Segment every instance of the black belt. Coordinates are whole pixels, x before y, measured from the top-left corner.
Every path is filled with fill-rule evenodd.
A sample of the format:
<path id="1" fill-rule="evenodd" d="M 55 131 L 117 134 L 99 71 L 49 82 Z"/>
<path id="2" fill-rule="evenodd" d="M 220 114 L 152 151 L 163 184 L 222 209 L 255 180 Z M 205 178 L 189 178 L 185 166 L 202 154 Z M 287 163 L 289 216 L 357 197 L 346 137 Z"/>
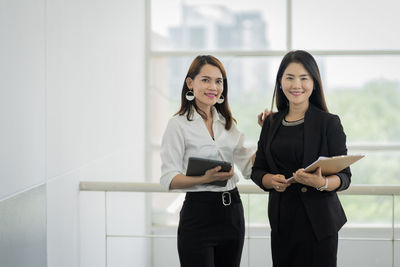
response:
<path id="1" fill-rule="evenodd" d="M 207 203 L 221 203 L 225 206 L 229 206 L 233 203 L 240 203 L 241 201 L 239 191 L 235 188 L 229 191 L 217 192 L 208 191 L 192 192 L 187 192 L 186 195 L 185 200 L 190 201 L 202 202 Z"/>

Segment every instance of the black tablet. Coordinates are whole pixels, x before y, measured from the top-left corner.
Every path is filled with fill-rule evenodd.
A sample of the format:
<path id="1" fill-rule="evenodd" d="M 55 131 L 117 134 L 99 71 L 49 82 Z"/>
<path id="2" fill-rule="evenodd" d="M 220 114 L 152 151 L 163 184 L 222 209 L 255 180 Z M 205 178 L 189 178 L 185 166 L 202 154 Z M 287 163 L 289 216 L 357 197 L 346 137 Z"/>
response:
<path id="1" fill-rule="evenodd" d="M 200 176 L 204 175 L 207 170 L 214 168 L 218 166 L 222 166 L 220 172 L 229 172 L 231 169 L 231 163 L 224 161 L 210 159 L 194 157 L 189 157 L 188 166 L 186 174 L 188 176 Z M 220 186 L 226 186 L 227 182 L 227 180 L 223 181 L 216 181 L 209 184 Z"/>

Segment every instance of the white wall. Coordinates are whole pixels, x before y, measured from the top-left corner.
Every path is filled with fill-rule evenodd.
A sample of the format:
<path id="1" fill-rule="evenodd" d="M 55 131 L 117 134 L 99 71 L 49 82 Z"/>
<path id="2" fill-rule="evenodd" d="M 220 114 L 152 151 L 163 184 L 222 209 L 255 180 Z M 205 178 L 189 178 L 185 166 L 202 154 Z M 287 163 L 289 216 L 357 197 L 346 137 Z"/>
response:
<path id="1" fill-rule="evenodd" d="M 46 189 L 44 184 L 24 193 L 0 202 L 0 266 L 5 267 L 41 267 L 46 266 L 46 211 Z"/>
<path id="2" fill-rule="evenodd" d="M 23 190 L 45 182 L 45 54 L 44 1 L 24 1 L 0 0 L 0 34 L 1 38 L 0 47 L 0 169 L 1 184 L 0 189 L 0 200 L 6 198 Z"/>
<path id="3" fill-rule="evenodd" d="M 79 256 L 80 249 L 78 207 L 78 180 L 136 181 L 144 176 L 144 61 L 144 4 L 140 1 L 108 0 L 94 1 L 47 1 L 47 36 L 47 129 L 47 156 L 48 202 L 53 204 L 48 206 L 48 266 L 78 266 L 80 261 Z M 91 266 L 99 257 L 95 250 L 93 254 L 84 254 L 87 266 Z M 90 217 L 92 210 L 87 210 L 86 214 Z M 83 240 L 87 233 L 81 231 Z"/>
<path id="4" fill-rule="evenodd" d="M 44 1 L 24 1 L 0 0 L 0 137 L 0 266 L 43 266 L 46 262 L 46 226 L 45 153 L 45 38 L 44 20 L 45 16 Z"/>
<path id="5" fill-rule="evenodd" d="M 47 210 L 47 266 L 80 266 L 79 194 L 79 180 L 140 181 L 144 178 L 144 148 L 145 72 L 145 54 L 144 1 L 114 0 L 38 0 L 0 0 L 0 86 L 0 201 L 5 201 L 11 197 L 20 195 L 41 184 L 46 184 Z"/>

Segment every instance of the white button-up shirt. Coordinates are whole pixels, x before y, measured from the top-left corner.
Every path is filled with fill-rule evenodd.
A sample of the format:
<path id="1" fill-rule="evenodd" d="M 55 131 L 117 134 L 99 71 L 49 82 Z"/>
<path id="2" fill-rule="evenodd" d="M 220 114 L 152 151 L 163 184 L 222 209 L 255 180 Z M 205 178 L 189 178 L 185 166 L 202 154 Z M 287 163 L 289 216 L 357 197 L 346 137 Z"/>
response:
<path id="1" fill-rule="evenodd" d="M 189 157 L 196 157 L 220 160 L 230 162 L 238 167 L 246 179 L 250 179 L 252 164 L 250 159 L 255 150 L 244 146 L 244 136 L 233 122 L 230 130 L 225 130 L 225 119 L 213 106 L 212 110 L 213 116 L 213 124 L 212 126 L 215 140 L 213 140 L 202 117 L 194 109 L 193 116 L 193 120 L 189 121 L 185 115 L 181 116 L 177 115 L 170 119 L 166 129 L 162 140 L 161 153 L 161 158 L 162 162 L 160 183 L 166 190 L 170 190 L 170 184 L 173 178 L 179 174 L 186 174 Z M 229 179 L 225 187 L 207 184 L 197 185 L 189 188 L 177 190 L 186 192 L 201 191 L 227 191 L 235 188 L 239 179 L 236 168 L 233 177 Z"/>

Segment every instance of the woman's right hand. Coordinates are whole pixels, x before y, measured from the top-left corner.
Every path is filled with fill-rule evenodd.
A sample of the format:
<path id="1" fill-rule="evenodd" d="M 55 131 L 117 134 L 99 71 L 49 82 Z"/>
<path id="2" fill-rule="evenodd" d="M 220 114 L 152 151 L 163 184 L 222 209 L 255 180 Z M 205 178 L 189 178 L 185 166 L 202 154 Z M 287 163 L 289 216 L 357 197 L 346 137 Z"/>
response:
<path id="1" fill-rule="evenodd" d="M 267 116 L 271 113 L 268 109 L 267 107 L 262 113 L 258 114 L 258 121 L 257 121 L 261 128 L 262 126 L 263 128 L 263 124 Z"/>
<path id="2" fill-rule="evenodd" d="M 218 172 L 220 171 L 222 167 L 220 166 L 215 167 L 215 168 L 207 170 L 206 172 L 203 176 L 206 182 L 204 183 L 209 183 L 217 181 L 223 181 L 228 180 L 233 177 L 234 173 L 233 166 L 229 172 Z"/>
<path id="3" fill-rule="evenodd" d="M 263 177 L 262 182 L 264 187 L 267 188 L 272 188 L 279 192 L 284 192 L 289 185 L 290 187 L 290 184 L 286 179 L 284 175 L 278 174 L 265 174 Z"/>

